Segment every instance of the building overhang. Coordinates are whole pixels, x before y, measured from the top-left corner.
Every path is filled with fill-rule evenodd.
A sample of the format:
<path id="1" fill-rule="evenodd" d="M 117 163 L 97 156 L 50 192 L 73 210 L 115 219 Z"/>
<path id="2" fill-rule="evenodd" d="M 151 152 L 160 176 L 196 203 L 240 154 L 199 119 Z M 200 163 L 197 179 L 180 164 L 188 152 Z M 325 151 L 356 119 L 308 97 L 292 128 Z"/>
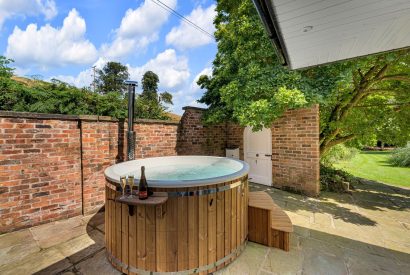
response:
<path id="1" fill-rule="evenodd" d="M 299 69 L 382 52 L 386 52 L 410 47 L 410 0 L 391 0 L 387 1 L 375 0 L 253 0 L 265 28 L 281 63 L 291 69 Z"/>

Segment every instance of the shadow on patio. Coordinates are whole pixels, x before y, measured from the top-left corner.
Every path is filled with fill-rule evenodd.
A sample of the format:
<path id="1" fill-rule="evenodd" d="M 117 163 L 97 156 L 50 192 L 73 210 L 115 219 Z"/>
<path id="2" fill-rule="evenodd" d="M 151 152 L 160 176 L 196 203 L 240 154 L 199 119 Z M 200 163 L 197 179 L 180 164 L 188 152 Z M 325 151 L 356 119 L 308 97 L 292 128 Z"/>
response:
<path id="1" fill-rule="evenodd" d="M 409 213 L 410 191 L 384 185 L 364 183 L 356 188 L 352 195 L 346 194 L 323 193 L 320 198 L 309 198 L 258 185 L 252 185 L 251 190 L 266 190 L 289 215 L 296 228 L 291 240 L 291 251 L 287 253 L 280 250 L 265 247 L 251 242 L 241 256 L 233 263 L 217 273 L 224 274 L 271 274 L 271 272 L 293 274 L 303 272 L 307 274 L 359 274 L 371 272 L 383 272 L 393 274 L 404 274 L 410 269 L 410 217 Z M 0 236 L 0 274 L 8 274 L 119 274 L 105 258 L 104 245 L 104 213 L 98 213 L 92 216 L 74 218 L 7 234 Z"/>

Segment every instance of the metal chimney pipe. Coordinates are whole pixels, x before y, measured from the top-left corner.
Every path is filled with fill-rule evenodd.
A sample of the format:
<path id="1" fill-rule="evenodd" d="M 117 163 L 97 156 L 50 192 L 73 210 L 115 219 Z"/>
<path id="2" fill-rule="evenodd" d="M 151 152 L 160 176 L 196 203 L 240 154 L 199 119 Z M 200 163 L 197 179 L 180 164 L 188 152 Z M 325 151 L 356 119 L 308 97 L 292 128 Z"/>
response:
<path id="1" fill-rule="evenodd" d="M 134 81 L 125 81 L 125 83 L 128 87 L 128 121 L 127 142 L 127 160 L 134 160 L 135 158 L 135 134 L 133 130 L 134 120 L 134 114 L 135 92 L 135 87 L 137 87 L 138 82 Z"/>

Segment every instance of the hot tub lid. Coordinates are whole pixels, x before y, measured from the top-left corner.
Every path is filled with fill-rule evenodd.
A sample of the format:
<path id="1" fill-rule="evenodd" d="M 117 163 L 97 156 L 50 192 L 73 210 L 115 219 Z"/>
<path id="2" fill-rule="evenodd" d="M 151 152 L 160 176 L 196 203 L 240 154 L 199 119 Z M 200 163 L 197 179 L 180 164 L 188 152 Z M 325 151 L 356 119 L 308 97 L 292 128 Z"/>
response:
<path id="1" fill-rule="evenodd" d="M 171 156 L 167 157 L 156 157 L 129 161 L 113 165 L 109 167 L 105 170 L 105 175 L 106 179 L 117 184 L 121 176 L 133 175 L 138 180 L 140 177 L 140 167 L 145 165 L 148 185 L 152 187 L 163 188 L 174 188 L 189 187 L 204 186 L 226 182 L 245 176 L 249 171 L 249 165 L 245 162 L 239 160 L 222 157 L 204 156 Z"/>

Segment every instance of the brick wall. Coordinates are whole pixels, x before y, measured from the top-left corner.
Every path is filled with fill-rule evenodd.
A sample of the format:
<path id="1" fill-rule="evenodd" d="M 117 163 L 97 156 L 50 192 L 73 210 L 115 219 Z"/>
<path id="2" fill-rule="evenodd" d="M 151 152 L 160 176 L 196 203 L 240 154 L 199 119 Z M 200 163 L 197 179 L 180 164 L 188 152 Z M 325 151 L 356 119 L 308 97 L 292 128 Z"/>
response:
<path id="1" fill-rule="evenodd" d="M 126 160 L 125 122 L 97 116 L 72 116 L 6 112 L 0 111 L 0 233 L 40 224 L 81 214 L 97 212 L 104 204 L 104 170 L 107 166 Z M 204 127 L 201 120 L 204 109 L 187 107 L 180 123 L 149 120 L 137 120 L 134 129 L 136 136 L 135 158 L 176 155 L 205 155 L 224 156 L 226 147 L 238 146 L 242 160 L 244 156 L 243 127 L 230 123 Z M 272 164 L 273 182 L 275 187 L 299 190 L 309 195 L 317 195 L 319 191 L 319 146 L 318 142 L 319 126 L 318 105 L 307 109 L 287 111 L 272 127 L 273 166 Z"/>
<path id="2" fill-rule="evenodd" d="M 98 211 L 104 204 L 104 171 L 107 166 L 126 160 L 126 147 L 125 136 L 126 126 L 124 121 L 117 121 L 108 117 L 86 116 L 71 116 L 5 112 L 0 112 L 0 233 L 41 224 L 82 214 L 88 214 Z M 176 155 L 176 148 L 178 123 L 165 121 L 143 120 L 137 120 L 133 130 L 137 132 L 135 154 L 136 158 L 172 155 Z"/>
<path id="3" fill-rule="evenodd" d="M 182 117 L 178 133 L 177 151 L 178 155 L 202 155 L 223 156 L 225 155 L 226 139 L 226 128 L 225 124 L 208 126 L 203 125 L 202 121 L 202 117 L 204 109 L 193 107 L 184 107 L 184 113 Z"/>
<path id="4" fill-rule="evenodd" d="M 0 233 L 20 228 L 27 227 L 59 219 L 66 218 L 81 214 L 81 179 L 79 131 L 77 121 L 49 119 L 51 120 L 19 118 L 10 118 L 0 117 Z"/>
<path id="5" fill-rule="evenodd" d="M 319 183 L 320 171 L 319 162 L 320 158 L 319 147 L 319 106 L 316 105 L 310 108 L 287 111 L 282 118 L 278 119 L 272 126 L 272 157 L 273 163 L 272 167 L 273 179 L 273 186 L 285 189 L 290 189 L 300 191 L 308 195 L 315 196 L 319 194 Z"/>
<path id="6" fill-rule="evenodd" d="M 141 120 L 143 119 L 135 121 L 138 123 L 134 125 L 134 130 L 136 133 L 136 142 L 137 146 L 135 152 L 135 158 L 142 158 L 162 156 L 172 156 L 177 155 L 176 146 L 177 148 L 177 142 L 178 124 L 174 122 L 159 121 L 151 120 Z"/>
<path id="7" fill-rule="evenodd" d="M 272 182 L 274 187 L 281 188 L 287 190 L 301 192 L 311 196 L 315 196 L 319 194 L 319 179 L 320 175 L 319 158 L 319 106 L 315 105 L 310 108 L 286 111 L 284 115 L 273 124 L 271 128 L 272 136 Z M 240 159 L 244 160 L 244 127 L 231 123 L 210 127 L 205 127 L 200 124 L 204 109 L 189 107 L 185 107 L 185 112 L 182 119 L 180 137 L 183 148 L 179 148 L 178 153 L 192 155 L 206 155 L 225 156 L 225 147 L 239 147 L 240 151 Z"/>

